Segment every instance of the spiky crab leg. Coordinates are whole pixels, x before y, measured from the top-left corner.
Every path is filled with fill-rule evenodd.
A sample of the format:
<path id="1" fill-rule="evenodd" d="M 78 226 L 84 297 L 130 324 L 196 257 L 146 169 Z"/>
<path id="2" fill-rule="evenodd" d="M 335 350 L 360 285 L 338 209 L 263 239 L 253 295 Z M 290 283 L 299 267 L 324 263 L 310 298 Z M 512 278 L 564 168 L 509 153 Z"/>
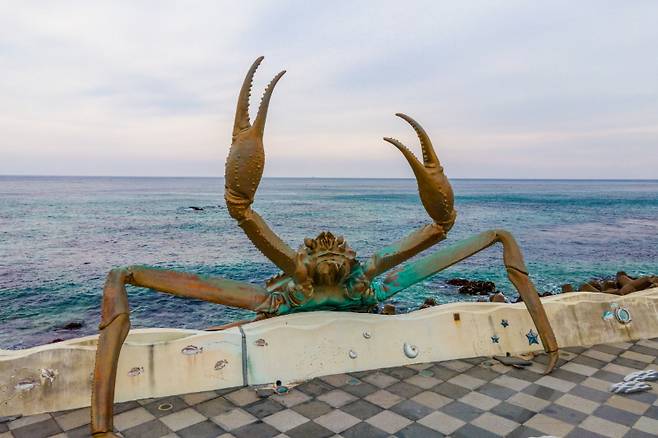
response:
<path id="1" fill-rule="evenodd" d="M 410 117 L 402 113 L 395 114 L 410 124 L 418 136 L 422 150 L 423 162 L 421 163 L 411 151 L 397 139 L 387 137 L 383 138 L 400 150 L 411 166 L 417 181 L 420 198 L 425 209 L 434 222 L 412 233 L 401 240 L 390 245 L 375 253 L 367 263 L 365 269 L 366 276 L 371 279 L 395 266 L 444 239 L 454 223 L 456 216 L 454 208 L 454 198 L 452 188 L 436 154 L 430 138 L 420 124 Z"/>
<path id="2" fill-rule="evenodd" d="M 503 260 L 509 279 L 522 298 L 535 325 L 545 350 L 549 355 L 549 362 L 546 369 L 547 374 L 555 367 L 558 359 L 558 344 L 553 330 L 535 287 L 528 274 L 521 250 L 511 233 L 504 230 L 490 230 L 461 241 L 409 263 L 397 271 L 393 271 L 387 275 L 381 284 L 375 284 L 378 300 L 385 300 L 396 293 L 433 275 L 497 243 L 501 243 L 503 247 Z"/>
<path id="3" fill-rule="evenodd" d="M 259 57 L 250 68 L 243 83 L 238 99 L 231 145 L 225 168 L 225 200 L 230 214 L 257 248 L 286 274 L 293 275 L 296 267 L 295 263 L 296 253 L 272 231 L 263 219 L 251 208 L 257 189 L 262 177 L 265 159 L 263 141 L 264 128 L 271 96 L 275 86 L 286 71 L 279 72 L 266 88 L 253 124 L 249 121 L 249 100 L 254 74 L 264 57 Z"/>
<path id="4" fill-rule="evenodd" d="M 197 275 L 167 270 L 163 270 L 137 266 L 113 269 L 108 275 L 104 287 L 99 340 L 97 347 L 92 390 L 91 413 L 91 430 L 94 437 L 113 437 L 113 404 L 117 367 L 121 348 L 130 328 L 128 297 L 125 286 L 129 284 L 179 296 L 193 298 L 225 305 L 255 310 L 270 298 L 269 292 L 263 288 L 252 284 L 218 278 L 202 277 Z"/>

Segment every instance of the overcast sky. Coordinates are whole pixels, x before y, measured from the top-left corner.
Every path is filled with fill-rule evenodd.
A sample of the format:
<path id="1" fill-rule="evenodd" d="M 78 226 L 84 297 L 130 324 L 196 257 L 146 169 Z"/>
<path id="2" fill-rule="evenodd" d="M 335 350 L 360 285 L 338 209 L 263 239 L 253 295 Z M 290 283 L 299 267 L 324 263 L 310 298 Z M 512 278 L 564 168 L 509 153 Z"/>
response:
<path id="1" fill-rule="evenodd" d="M 658 178 L 658 1 L 609 2 L 536 1 L 324 2 L 143 2 L 37 2 L 0 0 L 0 174 L 196 176 L 222 176 L 231 135 L 236 98 L 247 68 L 258 55 L 266 56 L 256 78 L 253 96 L 255 107 L 265 85 L 278 70 L 288 69 L 273 95 L 265 134 L 266 176 L 412 177 L 411 171 L 399 152 L 380 138 L 393 135 L 418 151 L 414 132 L 393 114 L 402 110 L 417 119 L 428 130 L 449 177 L 556 178 Z"/>

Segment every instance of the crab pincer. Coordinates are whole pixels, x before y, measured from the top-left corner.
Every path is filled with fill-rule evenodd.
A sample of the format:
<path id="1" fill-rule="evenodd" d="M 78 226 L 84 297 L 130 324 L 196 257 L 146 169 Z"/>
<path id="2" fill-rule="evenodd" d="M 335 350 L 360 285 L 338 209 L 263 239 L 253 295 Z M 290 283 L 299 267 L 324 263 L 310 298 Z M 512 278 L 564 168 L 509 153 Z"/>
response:
<path id="1" fill-rule="evenodd" d="M 225 172 L 225 197 L 229 211 L 232 217 L 240 220 L 252 203 L 263 173 L 265 159 L 263 141 L 263 135 L 270 99 L 275 86 L 286 71 L 279 72 L 267 86 L 261 100 L 255 120 L 252 125 L 249 116 L 249 102 L 254 75 L 258 67 L 264 58 L 261 56 L 254 61 L 245 78 L 239 94 L 232 137 L 232 142 L 226 163 Z"/>
<path id="2" fill-rule="evenodd" d="M 417 181 L 420 198 L 423 205 L 429 215 L 437 225 L 441 226 L 446 233 L 452 226 L 456 218 L 456 213 L 454 209 L 454 195 L 448 179 L 445 174 L 429 137 L 420 124 L 406 114 L 396 112 L 396 115 L 409 123 L 416 132 L 420 141 L 423 157 L 422 163 L 417 159 L 413 152 L 398 140 L 390 137 L 384 137 L 384 140 L 390 143 L 400 150 L 411 166 Z"/>

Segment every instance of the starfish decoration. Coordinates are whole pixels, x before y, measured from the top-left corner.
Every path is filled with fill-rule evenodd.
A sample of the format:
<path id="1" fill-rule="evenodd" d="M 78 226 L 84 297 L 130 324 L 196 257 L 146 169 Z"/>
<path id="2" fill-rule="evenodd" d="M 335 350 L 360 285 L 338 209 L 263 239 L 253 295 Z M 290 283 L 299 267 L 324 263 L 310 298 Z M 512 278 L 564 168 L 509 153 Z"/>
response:
<path id="1" fill-rule="evenodd" d="M 539 344 L 538 338 L 538 334 L 536 333 L 531 329 L 530 330 L 526 335 L 526 336 L 528 339 L 529 345 L 535 344 Z"/>
<path id="2" fill-rule="evenodd" d="M 501 321 L 501 325 L 504 329 L 505 328 L 509 326 L 509 324 L 508 320 L 504 319 L 502 319 Z"/>
<path id="3" fill-rule="evenodd" d="M 500 339 L 498 335 L 493 335 L 495 336 L 491 336 L 491 338 L 492 342 L 498 344 Z"/>

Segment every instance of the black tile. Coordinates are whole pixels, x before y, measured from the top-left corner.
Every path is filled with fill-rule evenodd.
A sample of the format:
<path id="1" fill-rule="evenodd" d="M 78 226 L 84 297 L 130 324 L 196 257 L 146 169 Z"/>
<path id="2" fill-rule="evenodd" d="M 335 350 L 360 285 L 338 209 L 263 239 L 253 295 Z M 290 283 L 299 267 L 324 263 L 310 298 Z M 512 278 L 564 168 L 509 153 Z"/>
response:
<path id="1" fill-rule="evenodd" d="M 215 391 L 219 396 L 223 396 L 232 392 L 242 389 L 242 386 L 235 386 L 237 387 L 233 387 L 215 390 Z"/>
<path id="2" fill-rule="evenodd" d="M 291 438 L 303 438 L 312 437 L 323 438 L 333 436 L 334 434 L 333 432 L 312 421 L 309 421 L 286 432 L 285 434 Z"/>
<path id="3" fill-rule="evenodd" d="M 121 433 L 127 438 L 159 438 L 171 433 L 171 430 L 164 424 L 160 421 L 156 419 L 139 425 L 126 430 Z"/>
<path id="4" fill-rule="evenodd" d="M 602 361 L 589 357 L 590 356 L 581 355 L 571 360 L 571 362 L 588 366 L 592 367 L 596 369 L 600 369 L 604 367 L 607 363 L 607 362 Z"/>
<path id="5" fill-rule="evenodd" d="M 499 400 L 505 400 L 516 394 L 516 391 L 512 390 L 512 389 L 501 386 L 494 383 L 488 383 L 477 389 L 477 392 L 484 394 Z"/>
<path id="6" fill-rule="evenodd" d="M 62 432 L 62 431 L 54 419 L 50 418 L 47 420 L 35 423 L 15 429 L 11 430 L 11 432 L 15 438 L 44 438 Z"/>
<path id="7" fill-rule="evenodd" d="M 615 383 L 623 381 L 623 375 L 618 374 L 603 370 L 600 370 L 591 376 L 611 383 Z"/>
<path id="8" fill-rule="evenodd" d="M 367 371 L 352 372 L 348 374 L 358 379 L 361 379 L 370 375 L 377 371 L 375 370 L 365 370 Z"/>
<path id="9" fill-rule="evenodd" d="M 480 366 L 475 366 L 464 372 L 468 375 L 488 382 L 500 376 L 500 374 Z"/>
<path id="10" fill-rule="evenodd" d="M 174 413 L 184 409 L 188 407 L 188 404 L 184 402 L 181 398 L 174 396 L 163 398 L 142 406 L 155 417 L 160 417 Z M 165 410 L 160 410 L 160 408 L 166 408 L 168 407 L 171 406 L 171 409 Z"/>
<path id="11" fill-rule="evenodd" d="M 538 363 L 543 365 L 547 365 L 549 361 L 550 358 L 546 353 L 542 353 L 534 357 L 533 362 Z M 565 359 L 559 358 L 556 364 L 557 369 L 558 368 L 568 362 Z"/>
<path id="12" fill-rule="evenodd" d="M 390 368 L 382 370 L 385 373 L 398 379 L 403 380 L 412 376 L 416 374 L 416 371 L 406 367 L 393 367 L 395 368 Z"/>
<path id="13" fill-rule="evenodd" d="M 561 350 L 576 354 L 580 354 L 588 349 L 589 348 L 574 346 L 576 347 L 571 347 L 561 348 Z"/>
<path id="14" fill-rule="evenodd" d="M 586 379 L 587 379 L 587 376 L 561 369 L 555 369 L 549 374 L 553 377 L 574 383 L 580 383 Z"/>
<path id="15" fill-rule="evenodd" d="M 236 407 L 224 398 L 222 397 L 218 397 L 195 405 L 194 409 L 198 411 L 206 417 L 211 418 L 223 413 L 227 412 Z"/>
<path id="16" fill-rule="evenodd" d="M 615 407 L 604 405 L 596 409 L 592 414 L 596 416 L 607 420 L 616 423 L 622 424 L 631 427 L 640 417 L 640 416 L 627 411 L 615 408 Z"/>
<path id="17" fill-rule="evenodd" d="M 269 424 L 261 422 L 257 422 L 255 423 L 249 424 L 241 427 L 230 432 L 233 435 L 238 438 L 271 438 L 281 433 Z"/>
<path id="18" fill-rule="evenodd" d="M 183 429 L 176 432 L 176 434 L 182 438 L 215 438 L 225 432 L 221 427 L 211 421 L 204 421 Z"/>
<path id="19" fill-rule="evenodd" d="M 76 411 L 78 409 L 66 409 L 68 410 L 64 410 L 55 412 L 51 412 L 50 415 L 54 418 L 61 417 L 59 416 L 65 415 L 72 412 Z"/>
<path id="20" fill-rule="evenodd" d="M 363 398 L 379 390 L 379 388 L 375 386 L 365 382 L 361 382 L 355 385 L 346 385 L 340 389 L 351 394 L 357 397 Z"/>
<path id="21" fill-rule="evenodd" d="M 536 414 L 534 412 L 524 408 L 505 402 L 503 402 L 493 408 L 490 412 L 504 418 L 506 418 L 520 424 L 524 423 L 534 416 Z"/>
<path id="22" fill-rule="evenodd" d="M 445 413 L 453 417 L 461 419 L 462 421 L 469 422 L 481 415 L 484 411 L 475 407 L 458 401 L 455 401 L 440 408 L 440 411 Z"/>
<path id="23" fill-rule="evenodd" d="M 628 350 L 647 355 L 651 356 L 658 357 L 658 349 L 653 349 L 655 348 L 648 347 L 641 345 L 636 344 L 631 347 Z"/>
<path id="24" fill-rule="evenodd" d="M 324 402 L 317 400 L 312 400 L 295 406 L 291 408 L 305 417 L 310 419 L 314 419 L 330 412 L 333 408 L 328 404 Z"/>
<path id="25" fill-rule="evenodd" d="M 306 394 L 310 396 L 315 397 L 333 390 L 335 388 L 327 383 L 319 379 L 315 379 L 304 383 L 295 387 L 295 389 L 299 390 Z"/>
<path id="26" fill-rule="evenodd" d="M 506 438 L 524 438 L 537 437 L 546 436 L 546 434 L 535 429 L 525 426 L 520 426 L 508 434 Z"/>
<path id="27" fill-rule="evenodd" d="M 529 382 L 534 382 L 543 376 L 543 374 L 536 373 L 532 371 L 525 369 L 521 369 L 513 368 L 505 375 L 512 377 Z"/>
<path id="28" fill-rule="evenodd" d="M 434 365 L 428 369 L 431 370 L 436 378 L 446 381 L 455 376 L 459 374 L 459 373 L 453 370 L 443 366 L 439 365 Z"/>
<path id="29" fill-rule="evenodd" d="M 563 393 L 544 386 L 538 385 L 533 383 L 522 390 L 525 393 L 539 398 L 545 400 L 550 401 L 554 401 L 563 395 Z"/>
<path id="30" fill-rule="evenodd" d="M 566 438 L 608 438 L 604 436 L 578 427 L 576 427 L 571 431 L 571 432 L 566 435 Z"/>
<path id="31" fill-rule="evenodd" d="M 382 411 L 382 408 L 364 400 L 358 400 L 354 402 L 339 408 L 343 411 L 361 420 L 365 420 L 377 414 Z"/>
<path id="32" fill-rule="evenodd" d="M 577 385 L 569 391 L 570 394 L 592 401 L 599 403 L 603 403 L 609 399 L 612 394 L 608 392 L 601 391 L 582 385 Z"/>
<path id="33" fill-rule="evenodd" d="M 575 425 L 579 424 L 587 418 L 587 414 L 571 409 L 567 407 L 555 404 L 553 404 L 548 406 L 541 411 L 541 414 L 555 418 L 567 423 Z"/>
<path id="34" fill-rule="evenodd" d="M 251 404 L 243 409 L 251 414 L 256 417 L 260 419 L 285 409 L 281 404 L 273 400 L 268 398 Z"/>
<path id="35" fill-rule="evenodd" d="M 441 437 L 446 436 L 439 432 L 426 427 L 417 423 L 413 423 L 401 430 L 396 433 L 395 436 L 403 438 L 416 438 L 437 437 Z"/>
<path id="36" fill-rule="evenodd" d="M 459 429 L 454 432 L 451 436 L 461 438 L 497 438 L 500 436 L 493 433 L 475 426 L 471 424 L 466 424 Z"/>
<path id="37" fill-rule="evenodd" d="M 654 438 L 657 436 L 654 434 L 652 434 L 641 431 L 637 429 L 632 429 L 624 435 L 624 438 Z"/>
<path id="38" fill-rule="evenodd" d="M 389 437 L 389 434 L 369 424 L 370 423 L 361 422 L 350 428 L 340 433 L 345 438 L 385 438 Z M 306 435 L 310 437 L 314 435 Z M 287 432 L 289 436 L 290 434 Z"/>
<path id="39" fill-rule="evenodd" d="M 643 413 L 643 416 L 658 420 L 658 406 L 651 406 L 647 411 Z"/>
<path id="40" fill-rule="evenodd" d="M 640 393 L 626 394 L 625 393 L 624 397 L 644 403 L 651 405 L 655 402 L 658 397 L 654 392 L 638 392 Z"/>
<path id="41" fill-rule="evenodd" d="M 386 388 L 386 390 L 399 396 L 406 399 L 411 398 L 423 391 L 424 390 L 414 385 L 410 384 L 406 382 L 398 382 Z"/>
<path id="42" fill-rule="evenodd" d="M 481 356 L 479 357 L 460 359 L 461 361 L 466 362 L 473 365 L 478 365 L 485 361 L 490 360 L 490 357 L 485 356 Z"/>
<path id="43" fill-rule="evenodd" d="M 129 402 L 115 403 L 113 407 L 113 411 L 114 415 L 115 415 L 137 408 L 141 407 L 141 405 L 135 401 L 127 401 Z"/>
<path id="44" fill-rule="evenodd" d="M 625 351 L 624 349 L 605 344 L 600 344 L 592 347 L 591 346 L 592 349 L 616 356 Z"/>
<path id="45" fill-rule="evenodd" d="M 91 435 L 91 431 L 90 424 L 86 424 L 86 425 L 81 426 L 72 430 L 66 431 L 66 434 L 67 438 L 89 438 Z"/>
<path id="46" fill-rule="evenodd" d="M 409 419 L 416 421 L 430 414 L 433 410 L 428 407 L 411 400 L 404 400 L 388 409 Z"/>
<path id="47" fill-rule="evenodd" d="M 627 367 L 639 370 L 643 370 L 647 365 L 648 364 L 644 362 L 631 359 L 622 357 L 619 357 L 614 360 L 611 362 L 618 365 Z"/>
<path id="48" fill-rule="evenodd" d="M 431 391 L 445 396 L 454 399 L 458 399 L 470 393 L 471 392 L 467 389 L 458 385 L 453 384 L 449 382 L 445 382 L 440 384 L 439 384 L 432 388 Z"/>

